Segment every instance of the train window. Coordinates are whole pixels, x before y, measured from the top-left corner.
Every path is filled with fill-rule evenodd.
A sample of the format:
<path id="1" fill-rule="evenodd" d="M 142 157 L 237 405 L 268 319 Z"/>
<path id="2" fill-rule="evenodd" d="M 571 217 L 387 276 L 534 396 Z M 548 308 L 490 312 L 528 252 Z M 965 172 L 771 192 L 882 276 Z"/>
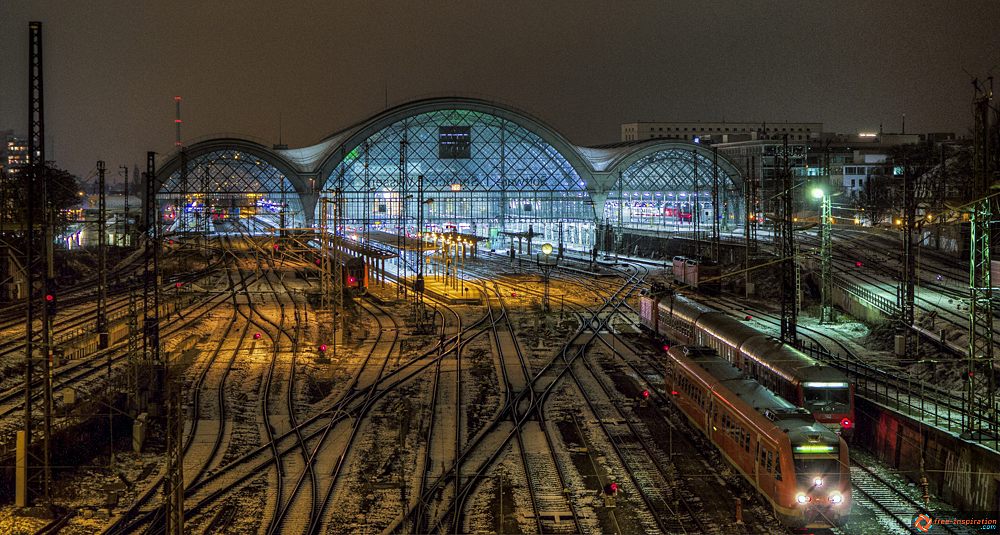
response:
<path id="1" fill-rule="evenodd" d="M 755 449 L 755 459 L 759 457 L 760 449 L 760 443 L 758 442 L 756 442 Z"/>
<path id="2" fill-rule="evenodd" d="M 749 452 L 750 448 L 749 449 L 750 443 L 750 437 L 748 432 L 748 435 L 747 440 L 744 446 L 746 452 Z"/>
<path id="3" fill-rule="evenodd" d="M 766 472 L 770 473 L 772 472 L 772 452 L 768 451 L 767 454 Z"/>
<path id="4" fill-rule="evenodd" d="M 780 464 L 780 453 L 775 453 L 775 467 L 774 472 L 775 478 L 778 482 L 782 480 Z"/>
<path id="5" fill-rule="evenodd" d="M 766 449 L 762 448 L 760 448 L 760 462 L 759 460 L 761 470 L 764 470 L 765 466 Z"/>

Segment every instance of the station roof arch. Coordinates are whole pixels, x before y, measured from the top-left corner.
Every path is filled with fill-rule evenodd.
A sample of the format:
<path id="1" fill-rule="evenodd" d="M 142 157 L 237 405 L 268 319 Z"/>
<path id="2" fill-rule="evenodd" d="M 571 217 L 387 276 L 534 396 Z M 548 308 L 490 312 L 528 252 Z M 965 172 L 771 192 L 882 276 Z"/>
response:
<path id="1" fill-rule="evenodd" d="M 736 187 L 736 191 L 742 191 L 743 174 L 738 165 L 723 154 L 715 154 L 709 146 L 685 141 L 659 139 L 641 140 L 589 147 L 573 145 L 553 127 L 531 113 L 497 101 L 459 96 L 443 96 L 410 101 L 385 110 L 328 136 L 311 146 L 296 149 L 270 148 L 266 142 L 247 136 L 227 134 L 203 138 L 183 148 L 189 161 L 216 151 L 233 150 L 250 154 L 270 164 L 289 180 L 298 195 L 306 214 L 314 212 L 317 195 L 324 188 L 324 182 L 345 158 L 369 138 L 384 129 L 403 120 L 432 112 L 458 110 L 477 112 L 510 122 L 530 132 L 552 147 L 576 172 L 586 191 L 597 201 L 603 200 L 614 187 L 619 171 L 624 171 L 634 164 L 657 153 L 678 153 L 689 152 L 708 162 L 717 161 L 720 169 Z M 176 149 L 159 160 L 157 167 L 157 190 L 181 168 L 181 151 Z"/>

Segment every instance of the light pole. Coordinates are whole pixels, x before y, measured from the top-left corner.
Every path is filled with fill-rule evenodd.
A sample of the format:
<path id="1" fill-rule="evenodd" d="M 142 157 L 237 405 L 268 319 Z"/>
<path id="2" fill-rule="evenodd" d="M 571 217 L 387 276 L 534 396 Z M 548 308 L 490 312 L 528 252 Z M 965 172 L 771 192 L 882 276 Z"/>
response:
<path id="1" fill-rule="evenodd" d="M 831 196 L 821 188 L 814 188 L 812 193 L 815 198 L 820 199 L 822 204 L 821 215 L 822 219 L 821 226 L 821 298 L 820 323 L 832 321 L 832 311 L 829 305 L 829 292 L 832 244 Z"/>
<path id="2" fill-rule="evenodd" d="M 553 249 L 552 244 L 544 243 L 541 248 L 544 258 L 540 259 L 536 254 L 536 263 L 541 271 L 545 289 L 544 292 L 544 307 L 545 311 L 550 311 L 549 296 L 549 285 L 550 275 L 552 271 L 558 264 L 558 258 L 553 262 L 550 256 Z"/>

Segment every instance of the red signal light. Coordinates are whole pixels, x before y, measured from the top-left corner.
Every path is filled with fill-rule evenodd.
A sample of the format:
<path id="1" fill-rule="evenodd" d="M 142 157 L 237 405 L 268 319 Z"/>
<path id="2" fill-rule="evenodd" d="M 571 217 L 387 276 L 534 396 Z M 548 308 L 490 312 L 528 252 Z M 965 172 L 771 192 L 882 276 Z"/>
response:
<path id="1" fill-rule="evenodd" d="M 316 259 L 315 262 L 318 266 L 319 265 L 321 264 L 321 260 L 320 259 Z"/>
<path id="2" fill-rule="evenodd" d="M 855 265 L 857 266 L 855 267 L 862 267 L 863 263 L 860 261 L 856 261 Z"/>
<path id="3" fill-rule="evenodd" d="M 752 321 L 752 316 L 748 315 L 745 318 L 746 321 Z"/>
<path id="4" fill-rule="evenodd" d="M 355 277 L 351 276 L 353 277 L 349 277 L 348 281 L 352 284 L 355 283 Z"/>
<path id="5" fill-rule="evenodd" d="M 255 333 L 253 337 L 254 337 L 255 341 L 256 340 L 261 338 L 261 333 Z"/>
<path id="6" fill-rule="evenodd" d="M 664 351 L 668 351 L 670 350 L 670 346 L 668 345 L 664 345 L 663 347 Z"/>
<path id="7" fill-rule="evenodd" d="M 319 351 L 324 352 L 327 350 L 327 346 L 324 344 L 319 346 Z"/>
<path id="8" fill-rule="evenodd" d="M 175 286 L 176 288 L 180 288 L 182 285 L 182 283 L 181 282 L 177 282 Z"/>
<path id="9" fill-rule="evenodd" d="M 49 294 L 45 296 L 46 301 L 51 302 L 52 302 L 54 298 L 53 295 Z"/>
<path id="10" fill-rule="evenodd" d="M 671 391 L 671 394 L 675 396 L 677 395 L 677 391 L 676 390 L 672 390 L 674 391 Z"/>
<path id="11" fill-rule="evenodd" d="M 644 390 L 642 393 L 643 398 L 648 398 L 649 396 L 650 395 L 648 390 Z"/>
<path id="12" fill-rule="evenodd" d="M 278 250 L 279 246 L 278 244 L 274 244 L 273 247 L 274 250 Z"/>

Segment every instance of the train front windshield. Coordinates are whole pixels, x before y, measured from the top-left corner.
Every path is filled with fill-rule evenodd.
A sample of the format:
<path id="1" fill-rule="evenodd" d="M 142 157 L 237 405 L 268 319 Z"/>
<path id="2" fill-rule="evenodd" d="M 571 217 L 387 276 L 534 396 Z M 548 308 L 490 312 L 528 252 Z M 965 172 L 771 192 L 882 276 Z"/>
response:
<path id="1" fill-rule="evenodd" d="M 800 487 L 829 487 L 838 484 L 840 479 L 840 460 L 835 456 L 793 455 L 797 482 Z M 830 453 L 836 455 L 836 449 Z"/>
<path id="2" fill-rule="evenodd" d="M 849 383 L 805 383 L 802 388 L 803 396 L 803 407 L 812 413 L 833 414 L 851 413 L 851 396 Z"/>

